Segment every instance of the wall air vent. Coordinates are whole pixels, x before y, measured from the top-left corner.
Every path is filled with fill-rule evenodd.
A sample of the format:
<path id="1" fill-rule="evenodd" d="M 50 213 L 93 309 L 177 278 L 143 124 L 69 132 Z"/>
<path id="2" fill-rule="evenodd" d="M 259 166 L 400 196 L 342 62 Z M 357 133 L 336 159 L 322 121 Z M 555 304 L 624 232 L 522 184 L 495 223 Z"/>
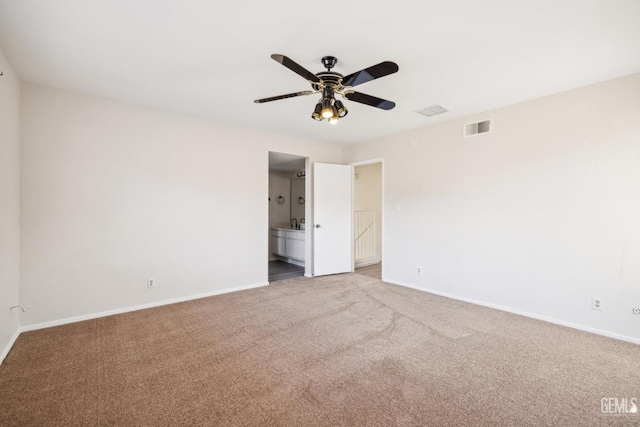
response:
<path id="1" fill-rule="evenodd" d="M 480 134 L 487 133 L 492 131 L 492 125 L 491 120 L 486 120 L 484 121 L 467 124 L 464 125 L 463 128 L 464 137 L 468 137 Z"/>
<path id="2" fill-rule="evenodd" d="M 422 108 L 424 109 L 417 110 L 416 112 L 425 116 L 429 117 L 448 112 L 448 110 L 443 107 L 439 105 L 431 105 L 433 106 Z"/>

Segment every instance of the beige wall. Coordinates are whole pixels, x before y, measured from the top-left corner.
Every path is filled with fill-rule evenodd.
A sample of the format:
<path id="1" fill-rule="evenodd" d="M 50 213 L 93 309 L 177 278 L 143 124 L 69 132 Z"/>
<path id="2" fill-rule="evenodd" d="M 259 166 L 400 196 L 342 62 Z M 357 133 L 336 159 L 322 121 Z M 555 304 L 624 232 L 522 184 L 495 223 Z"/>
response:
<path id="1" fill-rule="evenodd" d="M 376 245 L 375 258 L 381 258 L 382 214 L 382 163 L 374 163 L 369 165 L 355 166 L 355 172 L 356 178 L 354 181 L 354 211 L 375 211 L 376 219 Z"/>
<path id="2" fill-rule="evenodd" d="M 622 336 L 640 339 L 640 317 L 632 315 L 631 308 L 640 306 L 640 74 L 636 74 L 473 116 L 449 121 L 361 144 L 346 147 L 344 159 L 347 163 L 383 158 L 385 170 L 385 279 L 466 299 Z M 492 118 L 494 125 L 493 133 L 462 139 L 462 124 Z M 603 311 L 591 310 L 592 296 L 603 298 Z M 416 274 L 417 266 L 423 267 L 423 275 Z M 400 211 L 392 209 L 399 202 Z"/>
<path id="3" fill-rule="evenodd" d="M 231 288 L 267 283 L 268 223 L 268 151 L 275 151 L 309 157 L 310 161 L 341 162 L 342 147 L 236 127 L 31 84 L 22 84 L 22 301 L 27 310 L 23 323 L 27 325 L 96 313 Z M 155 278 L 157 289 L 147 290 L 146 278 Z"/>
<path id="4" fill-rule="evenodd" d="M 3 54 L 0 51 L 0 69 L 4 74 L 0 79 L 0 363 L 4 357 L 13 338 L 19 327 L 19 310 L 10 311 L 10 307 L 19 304 L 20 206 L 20 168 L 19 145 L 20 140 L 19 127 L 20 83 Z"/>
<path id="5" fill-rule="evenodd" d="M 640 183 L 640 74 L 626 77 L 497 110 L 439 124 L 348 147 L 341 147 L 236 127 L 31 84 L 21 85 L 21 159 L 18 163 L 18 81 L 1 78 L 1 188 L 10 203 L 0 205 L 3 251 L 2 304 L 19 302 L 27 308 L 21 322 L 30 325 L 267 281 L 268 225 L 268 150 L 310 157 L 310 161 L 350 163 L 385 158 L 385 279 L 396 282 L 610 334 L 639 339 L 638 316 L 631 315 L 631 306 L 640 307 Z M 462 139 L 462 124 L 490 117 L 494 123 L 493 133 Z M 18 167 L 21 178 L 21 286 L 18 292 Z M 1 340 L 16 331 L 18 314 L 0 319 Z M 604 311 L 590 310 L 592 295 L 602 298 Z M 154 277 L 159 288 L 147 290 L 147 277 Z"/>

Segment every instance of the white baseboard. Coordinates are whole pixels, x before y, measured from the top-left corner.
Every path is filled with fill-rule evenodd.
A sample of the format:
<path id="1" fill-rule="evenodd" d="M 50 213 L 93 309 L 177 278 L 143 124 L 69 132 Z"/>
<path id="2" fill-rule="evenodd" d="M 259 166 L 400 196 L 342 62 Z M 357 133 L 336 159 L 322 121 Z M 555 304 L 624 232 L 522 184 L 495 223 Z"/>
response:
<path id="1" fill-rule="evenodd" d="M 640 344 L 640 339 L 594 328 L 536 314 L 494 304 L 433 290 L 427 288 L 423 288 L 396 281 L 383 278 L 383 281 L 389 283 L 413 289 L 465 302 L 519 315 L 559 325 L 611 338 L 636 344 Z"/>
<path id="2" fill-rule="evenodd" d="M 84 315 L 23 326 L 19 329 L 19 333 L 41 329 L 103 317 L 134 311 L 177 303 L 192 300 L 218 295 L 268 286 L 268 282 L 259 283 L 220 290 L 171 299 L 117 309 Z"/>
<path id="3" fill-rule="evenodd" d="M 0 365 L 1 365 L 11 349 L 21 332 L 21 328 L 18 328 L 7 344 L 5 348 L 0 355 Z"/>
<path id="4" fill-rule="evenodd" d="M 359 261 L 355 262 L 354 267 L 357 268 L 372 265 L 377 264 L 381 262 L 380 258 L 374 258 L 376 259 L 372 259 L 361 261 Z"/>

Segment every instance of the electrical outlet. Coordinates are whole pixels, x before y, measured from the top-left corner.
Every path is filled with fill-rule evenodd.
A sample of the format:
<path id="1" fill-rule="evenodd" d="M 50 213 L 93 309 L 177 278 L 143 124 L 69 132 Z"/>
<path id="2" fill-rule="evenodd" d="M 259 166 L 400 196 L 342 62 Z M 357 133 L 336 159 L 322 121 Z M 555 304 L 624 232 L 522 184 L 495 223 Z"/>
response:
<path id="1" fill-rule="evenodd" d="M 594 297 L 592 299 L 592 309 L 597 310 L 602 310 L 602 301 L 600 298 Z"/>
<path id="2" fill-rule="evenodd" d="M 147 280 L 147 287 L 150 288 L 155 288 L 156 286 L 156 284 L 154 280 L 155 279 L 149 278 Z"/>
<path id="3" fill-rule="evenodd" d="M 422 274 L 422 267 L 418 266 L 417 269 L 417 274 Z"/>
<path id="4" fill-rule="evenodd" d="M 640 315 L 640 308 L 632 308 L 632 313 L 635 315 Z"/>

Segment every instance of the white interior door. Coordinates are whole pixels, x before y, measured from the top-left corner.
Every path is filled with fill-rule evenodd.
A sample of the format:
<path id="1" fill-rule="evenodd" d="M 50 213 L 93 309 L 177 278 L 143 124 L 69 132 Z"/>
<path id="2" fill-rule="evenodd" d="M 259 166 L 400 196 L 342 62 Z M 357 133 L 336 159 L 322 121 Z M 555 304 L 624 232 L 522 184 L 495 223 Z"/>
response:
<path id="1" fill-rule="evenodd" d="M 353 267 L 352 232 L 352 166 L 346 165 L 314 163 L 313 187 L 314 203 L 314 235 L 313 244 L 314 269 L 313 274 L 317 276 L 341 273 L 351 272 Z"/>

